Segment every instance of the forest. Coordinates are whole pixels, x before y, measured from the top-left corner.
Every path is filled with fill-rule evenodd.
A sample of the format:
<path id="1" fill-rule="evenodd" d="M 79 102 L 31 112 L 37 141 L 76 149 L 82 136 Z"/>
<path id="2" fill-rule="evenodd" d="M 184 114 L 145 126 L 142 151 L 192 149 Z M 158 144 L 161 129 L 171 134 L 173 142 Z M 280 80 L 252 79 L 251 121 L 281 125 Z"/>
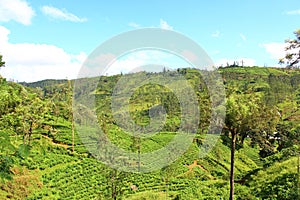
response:
<path id="1" fill-rule="evenodd" d="M 0 173 L 1 179 L 0 199 L 137 199 L 233 199 L 252 199 L 300 199 L 300 193 L 300 153 L 300 70 L 296 68 L 251 67 L 232 65 L 217 69 L 225 88 L 226 102 L 219 104 L 216 109 L 224 112 L 225 118 L 221 134 L 211 151 L 205 157 L 198 157 L 206 135 L 218 136 L 208 132 L 212 111 L 210 94 L 202 76 L 203 72 L 192 68 L 178 69 L 174 71 L 162 71 L 157 75 L 168 76 L 179 74 L 185 78 L 195 91 L 199 108 L 199 125 L 193 140 L 185 152 L 174 161 L 160 169 L 145 173 L 135 173 L 114 169 L 97 159 L 86 147 L 76 129 L 76 124 L 89 123 L 88 114 L 81 118 L 77 116 L 72 104 L 74 84 L 76 80 L 47 80 L 31 83 L 14 83 L 0 77 Z M 132 135 L 121 129 L 115 121 L 110 105 L 113 91 L 119 80 L 125 76 L 134 76 L 134 74 L 121 74 L 110 76 L 97 77 L 97 88 L 93 91 L 86 91 L 84 87 L 80 88 L 86 98 L 94 96 L 99 125 L 108 139 L 120 148 L 140 154 L 155 151 L 164 147 L 174 138 L 180 126 L 182 111 L 179 99 L 166 87 L 155 84 L 147 84 L 133 91 L 130 100 L 129 111 L 133 121 L 141 126 L 146 126 L 150 123 L 149 110 L 156 105 L 162 105 L 166 113 L 165 123 L 159 132 L 146 138 Z M 134 79 L 129 78 L 127 84 L 134 85 Z M 148 77 L 146 72 L 137 72 Z M 82 81 L 92 81 L 88 78 Z"/>

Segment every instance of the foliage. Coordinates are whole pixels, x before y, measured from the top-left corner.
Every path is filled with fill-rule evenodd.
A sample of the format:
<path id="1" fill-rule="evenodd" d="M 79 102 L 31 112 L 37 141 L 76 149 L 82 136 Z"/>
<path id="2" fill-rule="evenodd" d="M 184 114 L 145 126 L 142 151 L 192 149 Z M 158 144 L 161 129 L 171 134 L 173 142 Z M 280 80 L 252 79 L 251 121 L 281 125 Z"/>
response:
<path id="1" fill-rule="evenodd" d="M 113 170 L 100 162 L 88 153 L 76 132 L 72 135 L 72 128 L 70 104 L 70 91 L 67 80 L 47 80 L 34 83 L 13 84 L 0 77 L 0 141 L 1 177 L 12 178 L 1 185 L 0 199 L 167 199 L 228 199 L 230 195 L 229 190 L 230 153 L 231 149 L 231 130 L 237 128 L 237 144 L 235 160 L 235 199 L 242 199 L 295 199 L 295 188 L 297 172 L 297 157 L 299 142 L 299 82 L 300 73 L 296 70 L 278 69 L 274 68 L 244 67 L 225 68 L 219 70 L 223 78 L 228 98 L 226 126 L 221 139 L 205 158 L 199 158 L 199 150 L 205 139 L 205 134 L 210 122 L 210 95 L 201 78 L 201 73 L 194 69 L 179 69 L 177 72 L 183 75 L 197 92 L 201 112 L 199 129 L 190 148 L 171 165 L 152 173 L 126 173 Z M 134 91 L 130 101 L 130 113 L 135 122 L 143 126 L 149 123 L 149 109 L 160 104 L 164 106 L 167 114 L 165 125 L 162 131 L 148 138 L 133 137 L 116 125 L 110 110 L 111 94 L 121 75 L 100 78 L 96 91 L 86 91 L 87 84 L 80 88 L 81 92 L 86 93 L 85 98 L 96 95 L 96 112 L 108 137 L 114 144 L 127 151 L 146 153 L 162 148 L 172 140 L 181 122 L 181 109 L 175 96 L 168 88 L 158 85 L 146 85 Z M 129 80 L 128 85 L 135 85 L 134 80 Z M 79 122 L 83 124 L 91 119 L 87 118 Z M 71 152 L 74 137 L 74 153 Z M 166 73 L 176 73 L 171 71 Z"/>
<path id="2" fill-rule="evenodd" d="M 13 163 L 13 161 L 11 157 L 10 156 L 15 150 L 15 148 L 11 143 L 9 135 L 2 131 L 0 131 L 0 176 L 2 180 L 2 181 L 6 179 L 11 179 L 12 172 L 11 172 L 10 168 L 12 167 Z"/>
<path id="3" fill-rule="evenodd" d="M 288 68 L 296 67 L 300 60 L 300 29 L 299 29 L 294 32 L 296 39 L 287 39 L 286 42 L 288 44 L 285 50 L 287 51 L 285 58 L 280 59 L 279 62 L 280 63 L 286 63 Z"/>
<path id="4" fill-rule="evenodd" d="M 4 56 L 0 55 L 0 67 L 4 67 L 5 66 L 5 62 L 1 59 L 3 59 L 3 57 Z"/>

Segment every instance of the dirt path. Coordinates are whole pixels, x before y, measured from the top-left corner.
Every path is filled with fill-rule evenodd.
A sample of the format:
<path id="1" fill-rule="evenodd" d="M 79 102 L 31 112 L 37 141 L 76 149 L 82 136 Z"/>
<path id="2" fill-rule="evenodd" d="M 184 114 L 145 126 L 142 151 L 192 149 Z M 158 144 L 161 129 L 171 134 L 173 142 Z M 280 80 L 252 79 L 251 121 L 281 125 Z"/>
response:
<path id="1" fill-rule="evenodd" d="M 57 146 L 62 147 L 66 149 L 70 147 L 69 145 L 61 143 L 55 143 L 52 138 L 49 137 L 45 135 L 42 135 L 43 137 L 49 140 L 50 140 L 51 144 Z"/>
<path id="2" fill-rule="evenodd" d="M 197 163 L 197 160 L 194 160 L 193 164 L 187 166 L 185 166 L 189 168 L 189 171 L 187 172 L 191 172 L 192 171 L 194 167 L 198 167 L 202 170 L 206 172 L 209 172 L 207 170 Z"/>

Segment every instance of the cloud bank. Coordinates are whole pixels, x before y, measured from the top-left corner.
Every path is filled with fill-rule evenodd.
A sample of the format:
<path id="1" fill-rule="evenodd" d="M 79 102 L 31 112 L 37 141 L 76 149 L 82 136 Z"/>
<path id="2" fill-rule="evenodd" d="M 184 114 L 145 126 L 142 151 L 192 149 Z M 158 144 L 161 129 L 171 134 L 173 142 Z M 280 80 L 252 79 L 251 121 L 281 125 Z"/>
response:
<path id="1" fill-rule="evenodd" d="M 53 45 L 42 44 L 26 43 L 13 44 L 9 42 L 9 37 L 10 31 L 6 28 L 0 25 L 0 52 L 3 56 L 3 59 L 6 63 L 6 67 L 2 68 L 0 72 L 1 75 L 9 79 L 13 79 L 17 81 L 24 81 L 31 82 L 46 79 L 62 79 L 67 78 L 71 79 L 76 78 L 79 70 L 82 64 L 87 56 L 84 52 L 77 54 L 70 54 L 64 51 L 63 49 Z"/>

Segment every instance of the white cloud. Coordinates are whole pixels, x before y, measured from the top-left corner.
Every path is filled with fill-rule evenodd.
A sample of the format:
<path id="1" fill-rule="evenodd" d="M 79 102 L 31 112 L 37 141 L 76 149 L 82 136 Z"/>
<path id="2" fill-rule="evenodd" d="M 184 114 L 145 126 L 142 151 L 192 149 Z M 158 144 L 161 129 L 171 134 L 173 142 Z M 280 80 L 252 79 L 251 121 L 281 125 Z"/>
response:
<path id="1" fill-rule="evenodd" d="M 298 53 L 300 50 L 300 48 L 297 48 L 286 51 L 286 47 L 288 46 L 288 43 L 278 43 L 274 42 L 272 43 L 268 43 L 262 44 L 259 46 L 263 47 L 270 56 L 270 58 L 275 60 L 278 64 L 279 60 L 285 57 L 287 53 Z M 279 66 L 281 65 L 277 64 L 275 64 L 275 66 Z"/>
<path id="2" fill-rule="evenodd" d="M 221 34 L 218 30 L 214 32 L 210 35 L 213 37 L 217 37 L 216 38 L 220 37 Z"/>
<path id="3" fill-rule="evenodd" d="M 160 19 L 160 28 L 168 30 L 173 30 L 173 27 L 168 24 L 167 22 L 162 19 Z"/>
<path id="4" fill-rule="evenodd" d="M 2 26 L 0 26 L 0 47 L 5 45 L 6 44 L 8 40 L 8 36 L 10 33 L 10 31 L 4 27 Z"/>
<path id="5" fill-rule="evenodd" d="M 169 30 L 173 30 L 173 27 L 168 24 L 165 20 L 161 19 L 160 18 L 160 23 L 158 27 L 161 28 L 162 29 Z M 134 22 L 130 22 L 129 24 L 128 22 L 128 26 L 135 28 L 140 28 L 141 26 L 141 25 Z M 150 26 L 152 27 L 156 27 L 158 26 Z"/>
<path id="6" fill-rule="evenodd" d="M 134 28 L 139 28 L 140 26 L 140 25 L 134 22 L 131 22 L 127 25 Z"/>
<path id="7" fill-rule="evenodd" d="M 224 67 L 228 65 L 231 65 L 235 63 L 240 65 L 240 66 L 244 65 L 242 66 L 256 66 L 256 60 L 255 60 L 251 58 L 245 58 L 229 59 L 224 59 L 226 58 L 218 60 L 215 64 L 217 66 L 224 66 Z"/>
<path id="8" fill-rule="evenodd" d="M 28 3 L 27 1 L 23 0 L 0 0 L 0 21 L 5 22 L 9 22 L 7 21 L 13 20 L 25 25 L 30 25 L 32 19 L 35 14 L 34 10 L 32 8 Z"/>
<path id="9" fill-rule="evenodd" d="M 81 18 L 65 10 L 61 10 L 57 8 L 50 6 L 43 6 L 41 9 L 44 14 L 55 19 L 58 19 L 66 21 L 77 22 L 86 22 L 87 20 L 87 18 Z"/>
<path id="10" fill-rule="evenodd" d="M 240 36 L 243 41 L 246 41 L 247 40 L 245 35 L 241 33 Z"/>
<path id="11" fill-rule="evenodd" d="M 300 15 L 300 9 L 296 10 L 287 11 L 286 14 L 289 15 Z"/>
<path id="12" fill-rule="evenodd" d="M 6 63 L 6 67 L 2 68 L 0 72 L 2 76 L 16 80 L 21 81 L 25 81 L 29 82 L 41 80 L 46 79 L 53 79 L 76 78 L 80 68 L 87 55 L 82 52 L 76 55 L 70 54 L 64 51 L 63 49 L 53 45 L 39 44 L 33 44 L 27 43 L 15 44 L 9 43 L 8 37 L 10 32 L 9 30 L 2 26 L 0 26 L 0 48 L 0 52 L 3 56 L 3 59 Z"/>
<path id="13" fill-rule="evenodd" d="M 270 43 L 265 43 L 260 45 L 266 50 L 266 51 L 270 56 L 271 59 L 274 59 L 279 60 L 279 59 L 284 57 L 285 55 L 285 50 L 286 44 L 284 43 L 279 43 L 274 42 Z"/>

